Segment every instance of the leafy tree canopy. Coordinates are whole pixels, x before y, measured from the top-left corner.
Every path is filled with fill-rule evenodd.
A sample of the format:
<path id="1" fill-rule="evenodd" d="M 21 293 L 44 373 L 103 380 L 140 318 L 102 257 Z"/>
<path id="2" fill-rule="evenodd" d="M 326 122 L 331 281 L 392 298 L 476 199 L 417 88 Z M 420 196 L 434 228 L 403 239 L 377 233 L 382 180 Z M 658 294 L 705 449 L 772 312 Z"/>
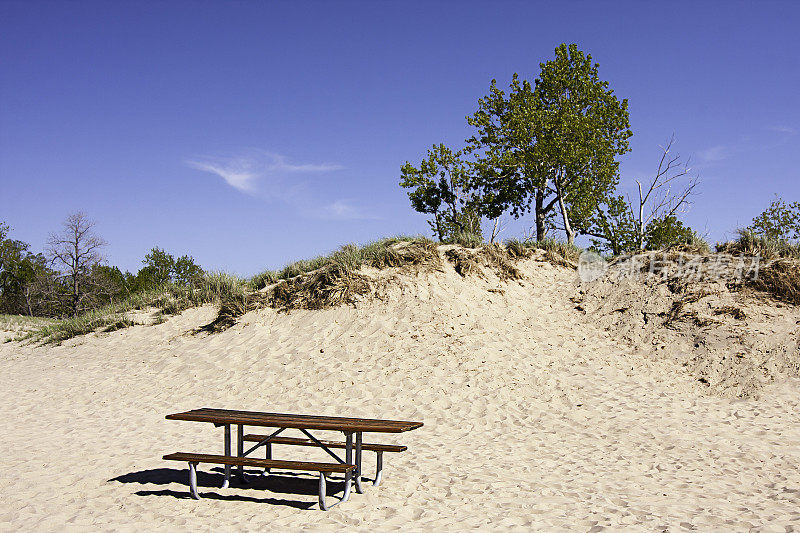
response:
<path id="1" fill-rule="evenodd" d="M 794 202 L 787 204 L 780 198 L 776 196 L 766 210 L 753 219 L 752 223 L 747 229 L 758 235 L 779 240 L 800 239 L 800 202 Z"/>
<path id="2" fill-rule="evenodd" d="M 409 189 L 408 195 L 414 209 L 419 212 L 432 215 L 434 219 L 427 221 L 438 239 L 443 242 L 455 240 L 466 234 L 475 235 L 480 233 L 480 217 L 477 213 L 479 199 L 474 193 L 471 183 L 470 165 L 463 159 L 464 151 L 453 151 L 441 143 L 428 150 L 427 156 L 417 168 L 407 161 L 401 168 L 401 186 Z"/>
<path id="3" fill-rule="evenodd" d="M 154 288 L 169 282 L 174 282 L 184 285 L 193 283 L 205 272 L 196 264 L 191 256 L 185 255 L 175 259 L 173 255 L 155 246 L 143 259 L 144 267 L 138 272 L 135 282 L 135 289 L 138 290 Z"/>
<path id="4" fill-rule="evenodd" d="M 541 72 L 533 85 L 514 74 L 508 94 L 497 88 L 496 80 L 492 81 L 489 95 L 479 100 L 479 107 L 474 115 L 467 117 L 468 123 L 476 127 L 477 132 L 469 141 L 471 150 L 477 153 L 475 186 L 481 190 L 482 213 L 493 219 L 508 209 L 515 218 L 533 210 L 536 216 L 537 240 L 544 238 L 548 216 L 557 205 L 561 214 L 562 227 L 571 243 L 575 234 L 588 226 L 588 221 L 598 205 L 613 192 L 618 180 L 618 156 L 629 150 L 628 140 L 631 135 L 627 100 L 619 101 L 607 82 L 599 79 L 598 65 L 574 45 L 561 44 L 555 51 L 555 59 L 540 64 Z"/>
<path id="5" fill-rule="evenodd" d="M 696 232 L 674 216 L 669 216 L 662 219 L 654 219 L 648 225 L 645 232 L 646 238 L 645 250 L 657 250 L 680 244 L 690 244 L 700 239 Z"/>

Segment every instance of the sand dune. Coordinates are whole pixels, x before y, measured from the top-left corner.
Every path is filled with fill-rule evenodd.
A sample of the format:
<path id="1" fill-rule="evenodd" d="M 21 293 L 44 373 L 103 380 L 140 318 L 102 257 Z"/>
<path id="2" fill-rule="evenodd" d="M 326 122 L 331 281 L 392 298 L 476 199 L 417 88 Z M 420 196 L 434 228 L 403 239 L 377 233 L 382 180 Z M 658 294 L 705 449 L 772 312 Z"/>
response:
<path id="1" fill-rule="evenodd" d="M 216 316 L 214 307 L 194 308 L 161 324 L 86 336 L 53 348 L 0 344 L 0 417 L 3 421 L 0 529 L 56 531 L 307 530 L 452 531 L 471 528 L 487 530 L 643 530 L 790 531 L 800 528 L 800 381 L 788 377 L 775 380 L 758 400 L 733 400 L 710 395 L 685 366 L 670 358 L 655 357 L 619 341 L 597 321 L 575 309 L 576 273 L 531 259 L 520 264 L 526 279 L 504 283 L 494 276 L 462 278 L 447 264 L 443 271 L 399 276 L 381 299 L 329 310 L 278 313 L 268 308 L 245 315 L 235 327 L 214 336 L 187 333 Z M 162 454 L 177 451 L 221 453 L 222 432 L 207 424 L 164 420 L 164 414 L 199 406 L 421 420 L 426 425 L 418 431 L 370 440 L 408 444 L 408 452 L 387 456 L 384 483 L 326 513 L 317 510 L 314 477 L 288 474 L 255 481 L 251 486 L 220 489 L 221 473 L 203 464 L 199 502 L 188 498 L 185 466 L 160 460 Z M 316 450 L 276 448 L 276 457 L 323 458 Z M 367 475 L 375 467 L 367 454 Z"/>

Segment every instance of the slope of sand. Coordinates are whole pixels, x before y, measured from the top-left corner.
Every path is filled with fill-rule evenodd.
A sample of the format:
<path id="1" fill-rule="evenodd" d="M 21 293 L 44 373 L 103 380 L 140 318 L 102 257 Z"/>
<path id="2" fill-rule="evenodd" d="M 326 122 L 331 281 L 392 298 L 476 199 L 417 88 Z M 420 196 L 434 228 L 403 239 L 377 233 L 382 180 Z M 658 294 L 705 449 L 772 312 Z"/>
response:
<path id="1" fill-rule="evenodd" d="M 81 531 L 298 530 L 455 531 L 468 528 L 488 530 L 729 530 L 800 531 L 800 383 L 792 377 L 777 381 L 757 400 L 734 400 L 711 396 L 683 366 L 666 358 L 654 358 L 615 341 L 605 329 L 574 309 L 575 272 L 531 260 L 520 265 L 527 279 L 503 284 L 493 276 L 463 279 L 445 264 L 444 271 L 399 278 L 382 301 L 362 302 L 356 307 L 280 314 L 268 309 L 245 315 L 235 327 L 220 334 L 192 336 L 187 331 L 214 318 L 213 307 L 189 310 L 163 324 L 83 337 L 54 348 L 0 344 L 0 447 L 2 451 L 0 530 Z M 409 451 L 387 456 L 384 483 L 325 513 L 317 510 L 315 477 L 289 474 L 257 479 L 251 486 L 220 489 L 221 473 L 212 465 L 201 465 L 201 502 L 188 498 L 186 465 L 161 461 L 162 454 L 177 451 L 221 453 L 222 431 L 208 424 L 164 420 L 164 414 L 203 406 L 271 411 L 423 420 L 425 427 L 403 435 L 370 437 L 373 441 L 405 443 Z M 276 457 L 325 459 L 317 450 L 276 447 Z M 366 454 L 366 474 L 373 472 L 373 454 Z"/>
<path id="2" fill-rule="evenodd" d="M 726 254 L 702 255 L 661 252 L 649 252 L 614 263 L 604 277 L 578 286 L 578 307 L 591 320 L 606 329 L 617 339 L 652 356 L 677 361 L 713 394 L 734 398 L 758 398 L 773 383 L 789 376 L 800 377 L 800 308 L 773 299 L 737 282 L 737 258 Z M 650 265 L 653 269 L 630 268 L 637 263 Z"/>

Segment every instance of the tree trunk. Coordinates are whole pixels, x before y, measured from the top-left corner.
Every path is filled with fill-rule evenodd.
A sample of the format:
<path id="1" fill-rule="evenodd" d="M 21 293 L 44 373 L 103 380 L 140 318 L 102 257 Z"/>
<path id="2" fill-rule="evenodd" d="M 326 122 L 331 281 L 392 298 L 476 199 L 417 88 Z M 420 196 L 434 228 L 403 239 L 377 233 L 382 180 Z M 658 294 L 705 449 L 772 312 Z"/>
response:
<path id="1" fill-rule="evenodd" d="M 568 214 L 561 189 L 560 176 L 558 176 L 554 181 L 560 210 L 561 212 L 565 231 L 567 238 L 568 244 L 574 244 L 575 233 L 570 224 Z"/>
<path id="2" fill-rule="evenodd" d="M 435 223 L 436 227 L 436 231 L 439 241 L 442 242 L 444 241 L 443 230 L 441 221 L 441 217 L 440 213 L 436 212 L 434 216 Z"/>
<path id="3" fill-rule="evenodd" d="M 78 315 L 79 301 L 79 286 L 77 276 L 74 276 L 73 281 L 74 279 L 73 286 L 73 299 L 72 314 L 74 318 Z"/>
<path id="4" fill-rule="evenodd" d="M 29 286 L 24 287 L 24 293 L 25 303 L 28 314 L 28 316 L 33 316 L 32 306 L 31 301 L 31 290 Z"/>
<path id="5" fill-rule="evenodd" d="M 537 189 L 535 197 L 535 211 L 536 233 L 536 241 L 542 241 L 545 237 L 545 217 L 546 213 L 544 213 L 544 193 L 542 189 Z"/>
<path id="6" fill-rule="evenodd" d="M 637 236 L 637 243 L 639 251 L 644 249 L 644 235 L 645 231 L 644 222 L 644 218 L 643 213 L 644 209 L 645 201 L 642 195 L 642 187 L 640 182 L 637 182 L 639 191 L 639 208 L 638 213 Z"/>

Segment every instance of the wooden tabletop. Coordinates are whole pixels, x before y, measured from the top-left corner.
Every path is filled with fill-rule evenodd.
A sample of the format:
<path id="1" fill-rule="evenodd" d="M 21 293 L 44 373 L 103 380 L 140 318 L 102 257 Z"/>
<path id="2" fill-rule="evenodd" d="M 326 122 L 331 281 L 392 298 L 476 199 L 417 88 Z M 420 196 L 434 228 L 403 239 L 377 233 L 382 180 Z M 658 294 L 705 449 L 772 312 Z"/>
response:
<path id="1" fill-rule="evenodd" d="M 321 416 L 257 412 L 207 408 L 202 408 L 189 411 L 167 415 L 166 419 L 207 422 L 218 424 L 237 424 L 241 425 L 299 429 L 331 430 L 351 432 L 370 432 L 399 433 L 423 427 L 423 422 Z"/>

